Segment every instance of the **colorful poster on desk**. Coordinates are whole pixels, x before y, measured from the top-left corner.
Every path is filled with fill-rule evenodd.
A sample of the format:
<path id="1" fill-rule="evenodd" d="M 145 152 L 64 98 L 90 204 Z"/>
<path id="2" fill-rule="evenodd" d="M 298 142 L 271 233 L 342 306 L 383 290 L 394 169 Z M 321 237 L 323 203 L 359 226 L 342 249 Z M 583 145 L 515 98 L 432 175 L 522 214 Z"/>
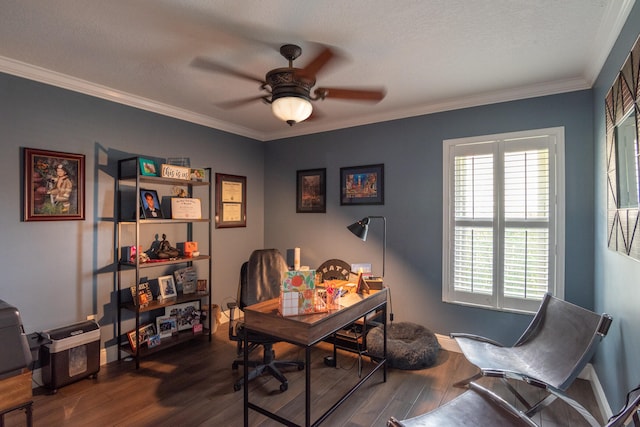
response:
<path id="1" fill-rule="evenodd" d="M 286 272 L 283 278 L 281 289 L 280 304 L 280 312 L 283 316 L 287 316 L 305 314 L 310 314 L 316 312 L 315 301 L 316 290 L 315 289 L 315 270 L 307 270 L 303 271 L 290 271 Z"/>

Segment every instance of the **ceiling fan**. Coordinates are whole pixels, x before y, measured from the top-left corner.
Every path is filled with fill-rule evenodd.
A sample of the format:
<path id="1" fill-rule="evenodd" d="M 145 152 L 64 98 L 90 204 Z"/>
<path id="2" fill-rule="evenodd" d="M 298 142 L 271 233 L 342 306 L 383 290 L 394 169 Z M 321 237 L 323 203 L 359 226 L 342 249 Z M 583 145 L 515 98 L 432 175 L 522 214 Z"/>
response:
<path id="1" fill-rule="evenodd" d="M 302 50 L 298 45 L 286 44 L 280 47 L 280 53 L 288 62 L 288 67 L 278 68 L 268 71 L 264 79 L 237 70 L 205 58 L 195 58 L 192 62 L 192 66 L 218 72 L 224 73 L 259 83 L 261 88 L 266 94 L 224 103 L 219 105 L 229 108 L 236 107 L 259 100 L 271 104 L 274 115 L 290 125 L 301 122 L 310 117 L 313 110 L 311 101 L 323 100 L 329 98 L 361 101 L 378 102 L 385 97 L 385 89 L 366 89 L 321 87 L 313 88 L 316 83 L 316 77 L 320 70 L 336 56 L 336 52 L 325 46 L 320 53 L 303 68 L 293 68 L 293 61 L 302 54 Z"/>

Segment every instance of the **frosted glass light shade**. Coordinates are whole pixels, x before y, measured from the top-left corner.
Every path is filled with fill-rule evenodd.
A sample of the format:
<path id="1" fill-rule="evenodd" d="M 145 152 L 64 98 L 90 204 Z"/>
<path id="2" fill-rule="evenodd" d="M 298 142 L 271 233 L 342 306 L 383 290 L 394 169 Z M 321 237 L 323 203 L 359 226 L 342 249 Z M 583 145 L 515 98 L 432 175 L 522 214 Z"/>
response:
<path id="1" fill-rule="evenodd" d="M 272 102 L 272 111 L 275 116 L 291 125 L 306 120 L 311 114 L 313 109 L 310 101 L 300 97 L 289 96 L 278 98 Z"/>

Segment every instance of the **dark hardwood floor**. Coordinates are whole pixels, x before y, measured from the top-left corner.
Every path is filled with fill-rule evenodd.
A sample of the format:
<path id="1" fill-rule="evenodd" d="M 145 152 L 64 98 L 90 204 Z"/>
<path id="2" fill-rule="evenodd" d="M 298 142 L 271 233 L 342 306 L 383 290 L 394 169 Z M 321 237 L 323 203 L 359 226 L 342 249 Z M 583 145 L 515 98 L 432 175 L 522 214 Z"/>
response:
<path id="1" fill-rule="evenodd" d="M 241 426 L 243 417 L 243 391 L 234 392 L 232 384 L 243 370 L 233 371 L 230 364 L 235 357 L 235 344 L 228 341 L 226 327 L 223 323 L 211 342 L 195 340 L 143 359 L 140 369 L 136 371 L 133 361 L 114 362 L 102 367 L 97 379 L 85 379 L 61 388 L 53 395 L 40 388 L 34 390 L 34 426 Z M 389 370 L 386 384 L 382 382 L 382 373 L 377 373 L 322 424 L 329 426 L 384 426 L 391 415 L 401 420 L 431 410 L 461 394 L 464 390 L 452 387 L 453 383 L 473 374 L 475 370 L 460 353 L 441 351 L 436 366 L 420 371 Z M 323 357 L 332 353 L 332 347 L 324 342 L 313 349 L 312 390 L 313 394 L 314 420 L 323 412 L 358 379 L 358 358 L 351 353 L 339 352 L 337 368 L 325 367 Z M 302 425 L 304 402 L 304 371 L 287 372 L 290 388 L 282 394 L 277 381 L 267 375 L 250 383 L 251 400 Z M 542 426 L 581 426 L 587 424 L 563 402 L 557 401 L 533 419 Z M 570 389 L 571 395 L 597 414 L 595 397 L 588 382 L 578 379 Z M 304 351 L 287 344 L 278 344 L 275 349 L 280 358 L 304 359 Z M 5 427 L 25 426 L 25 415 L 21 410 L 5 415 Z M 271 426 L 277 423 L 251 410 L 250 426 Z M 502 385 L 491 379 L 482 379 L 499 393 Z M 365 356 L 363 366 L 365 373 L 371 362 Z"/>

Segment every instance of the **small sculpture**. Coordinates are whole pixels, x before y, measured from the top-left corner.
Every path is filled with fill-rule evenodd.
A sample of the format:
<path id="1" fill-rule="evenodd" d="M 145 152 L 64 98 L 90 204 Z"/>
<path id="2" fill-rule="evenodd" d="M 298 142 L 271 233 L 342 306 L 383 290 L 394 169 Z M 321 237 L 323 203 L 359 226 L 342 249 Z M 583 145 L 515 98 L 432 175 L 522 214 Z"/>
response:
<path id="1" fill-rule="evenodd" d="M 179 252 L 177 248 L 172 247 L 170 243 L 166 240 L 166 236 L 164 233 L 162 236 L 162 241 L 159 242 L 157 241 L 152 244 L 150 251 L 153 258 L 162 259 L 168 259 L 175 258 L 179 256 Z"/>

